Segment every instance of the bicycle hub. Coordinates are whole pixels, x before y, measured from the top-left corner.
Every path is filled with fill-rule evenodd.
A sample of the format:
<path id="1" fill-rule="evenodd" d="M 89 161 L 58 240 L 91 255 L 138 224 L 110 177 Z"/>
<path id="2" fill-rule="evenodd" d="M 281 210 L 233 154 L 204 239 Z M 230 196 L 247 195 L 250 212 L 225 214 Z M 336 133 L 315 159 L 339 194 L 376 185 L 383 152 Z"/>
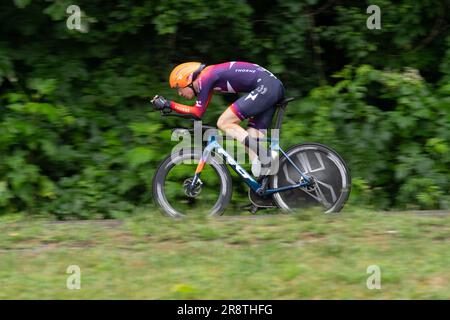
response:
<path id="1" fill-rule="evenodd" d="M 201 191 L 201 187 L 203 183 L 202 183 L 200 179 L 198 179 L 196 184 L 193 186 L 192 184 L 193 180 L 192 178 L 188 178 L 183 182 L 183 186 L 185 194 L 189 197 L 196 197 Z"/>

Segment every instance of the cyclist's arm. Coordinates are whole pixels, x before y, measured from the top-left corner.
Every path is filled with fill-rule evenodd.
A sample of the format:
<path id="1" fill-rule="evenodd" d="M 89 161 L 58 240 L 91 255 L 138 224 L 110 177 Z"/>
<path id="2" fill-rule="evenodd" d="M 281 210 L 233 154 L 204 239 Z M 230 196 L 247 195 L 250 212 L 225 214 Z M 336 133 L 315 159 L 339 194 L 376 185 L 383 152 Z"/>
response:
<path id="1" fill-rule="evenodd" d="M 194 106 L 189 106 L 172 101 L 170 103 L 170 108 L 176 112 L 182 114 L 188 114 L 196 116 L 197 118 L 201 118 L 205 111 L 211 99 L 212 95 L 212 91 L 208 92 L 205 93 L 207 94 L 202 94 L 203 92 L 199 94 L 199 98 L 196 102 Z"/>

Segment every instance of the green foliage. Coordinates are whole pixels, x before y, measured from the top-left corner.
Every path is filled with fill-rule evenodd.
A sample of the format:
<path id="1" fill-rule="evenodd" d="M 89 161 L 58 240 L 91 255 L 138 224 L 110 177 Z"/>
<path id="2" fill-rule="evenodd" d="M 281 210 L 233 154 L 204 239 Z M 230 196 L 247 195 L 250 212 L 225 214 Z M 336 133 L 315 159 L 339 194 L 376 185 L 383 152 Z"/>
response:
<path id="1" fill-rule="evenodd" d="M 350 167 L 357 193 L 352 195 L 359 204 L 364 196 L 373 205 L 383 208 L 397 207 L 430 209 L 435 208 L 448 208 L 450 189 L 450 155 L 449 151 L 450 135 L 449 96 L 441 95 L 423 80 L 416 70 L 408 68 L 401 72 L 385 71 L 377 70 L 367 64 L 356 68 L 350 66 L 333 76 L 339 80 L 335 85 L 319 87 L 313 90 L 308 97 L 290 109 L 294 118 L 308 119 L 308 125 L 297 126 L 294 122 L 286 122 L 283 138 L 294 144 L 299 136 L 308 141 L 321 141 L 335 147 L 344 156 Z"/>
<path id="2" fill-rule="evenodd" d="M 276 2 L 235 0 L 214 2 L 201 0 L 163 1 L 142 1 L 138 4 L 128 0 L 115 0 L 101 6 L 91 1 L 77 1 L 86 33 L 66 29 L 68 1 L 42 1 L 14 0 L 0 3 L 0 212 L 46 212 L 62 219 L 72 217 L 84 218 L 116 216 L 151 202 L 151 179 L 158 163 L 177 142 L 170 140 L 171 127 L 187 124 L 179 119 L 161 119 L 159 114 L 151 112 L 149 98 L 158 93 L 172 99 L 180 98 L 167 87 L 167 75 L 174 64 L 189 60 L 215 63 L 232 60 L 246 60 L 261 64 L 277 74 L 286 86 L 288 95 L 304 94 L 306 98 L 291 105 L 283 129 L 283 146 L 308 140 L 329 144 L 345 157 L 354 178 L 353 203 L 379 208 L 398 207 L 446 208 L 450 206 L 449 174 L 450 38 L 444 26 L 449 9 L 445 1 L 377 0 L 382 12 L 382 30 L 369 30 L 365 27 L 367 2 L 349 0 L 344 6 L 323 0 L 304 1 L 282 0 Z M 213 98 L 204 120 L 213 125 L 226 106 L 237 97 Z M 235 202 L 246 198 L 246 187 L 236 181 Z"/>

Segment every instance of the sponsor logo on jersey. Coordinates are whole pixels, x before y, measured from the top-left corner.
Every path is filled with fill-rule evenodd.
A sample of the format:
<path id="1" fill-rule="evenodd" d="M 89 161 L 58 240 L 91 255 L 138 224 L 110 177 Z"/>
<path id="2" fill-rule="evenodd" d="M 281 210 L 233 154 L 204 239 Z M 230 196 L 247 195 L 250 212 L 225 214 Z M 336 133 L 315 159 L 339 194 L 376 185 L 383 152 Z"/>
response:
<path id="1" fill-rule="evenodd" d="M 259 93 L 253 94 L 253 90 L 252 92 L 248 94 L 246 98 L 244 100 L 252 99 L 254 101 L 257 97 Z"/>
<path id="2" fill-rule="evenodd" d="M 187 108 L 178 106 L 177 105 L 176 110 L 189 113 L 190 112 L 189 108 Z"/>
<path id="3" fill-rule="evenodd" d="M 239 72 L 246 73 L 244 72 L 255 73 L 256 71 L 257 70 L 246 69 L 235 69 L 235 72 Z"/>

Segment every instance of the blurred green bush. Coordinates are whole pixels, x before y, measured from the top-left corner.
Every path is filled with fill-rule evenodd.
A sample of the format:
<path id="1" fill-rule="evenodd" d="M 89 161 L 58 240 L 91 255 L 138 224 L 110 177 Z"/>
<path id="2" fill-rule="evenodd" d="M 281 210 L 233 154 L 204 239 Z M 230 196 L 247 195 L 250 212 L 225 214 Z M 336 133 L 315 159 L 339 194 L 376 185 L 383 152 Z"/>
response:
<path id="1" fill-rule="evenodd" d="M 300 137 L 308 141 L 320 141 L 337 149 L 348 163 L 353 177 L 352 201 L 356 204 L 365 205 L 369 204 L 377 208 L 387 209 L 392 207 L 414 209 L 450 208 L 450 115 L 449 111 L 450 101 L 449 93 L 440 89 L 435 90 L 418 75 L 414 68 L 399 72 L 377 70 L 367 64 L 357 67 L 348 66 L 333 76 L 339 80 L 334 86 L 322 86 L 312 90 L 307 97 L 289 108 L 290 119 L 304 119 L 300 124 L 290 120 L 284 125 L 283 138 L 291 143 L 297 142 Z"/>

